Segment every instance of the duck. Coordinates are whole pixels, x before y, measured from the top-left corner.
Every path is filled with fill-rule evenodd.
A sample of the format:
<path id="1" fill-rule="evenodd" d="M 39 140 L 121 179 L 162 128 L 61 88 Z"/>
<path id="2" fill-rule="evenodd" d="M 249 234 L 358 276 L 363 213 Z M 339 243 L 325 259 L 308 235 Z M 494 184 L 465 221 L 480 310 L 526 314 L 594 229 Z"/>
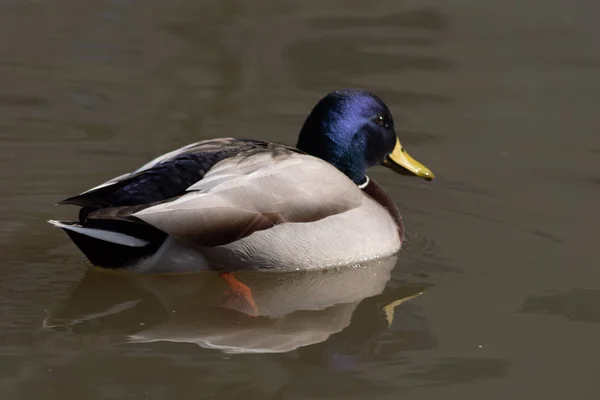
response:
<path id="1" fill-rule="evenodd" d="M 131 172 L 121 175 L 58 203 L 80 207 L 77 220 L 49 220 L 51 224 L 64 230 L 93 266 L 104 268 L 163 273 L 205 270 L 256 270 L 271 271 L 310 270 L 354 265 L 391 256 L 399 251 L 405 239 L 405 229 L 399 209 L 383 188 L 367 175 L 367 169 L 381 165 L 403 175 L 413 175 L 429 181 L 435 178 L 433 172 L 408 154 L 398 138 L 391 112 L 382 99 L 370 92 L 358 89 L 341 89 L 330 93 L 317 102 L 302 126 L 295 146 L 256 139 L 221 138 L 199 141 L 161 155 Z"/>

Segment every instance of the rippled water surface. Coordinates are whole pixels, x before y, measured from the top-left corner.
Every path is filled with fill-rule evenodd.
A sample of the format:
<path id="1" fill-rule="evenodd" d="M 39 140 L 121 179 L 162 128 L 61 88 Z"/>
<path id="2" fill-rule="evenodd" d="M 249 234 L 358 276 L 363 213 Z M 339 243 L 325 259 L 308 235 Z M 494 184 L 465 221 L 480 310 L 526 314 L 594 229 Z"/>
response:
<path id="1" fill-rule="evenodd" d="M 5 399 L 212 399 L 374 398 L 595 399 L 600 396 L 600 257 L 598 252 L 600 188 L 600 56 L 599 3 L 591 0 L 544 0 L 481 2 L 471 0 L 377 1 L 135 1 L 8 1 L 0 3 L 0 290 L 0 398 Z M 224 295 L 224 284 L 211 274 L 184 278 L 175 276 L 134 276 L 88 269 L 81 255 L 64 234 L 46 223 L 46 219 L 70 215 L 72 210 L 52 207 L 55 202 L 138 166 L 157 155 L 189 142 L 220 136 L 251 137 L 293 143 L 305 116 L 323 94 L 341 87 L 361 87 L 378 93 L 393 110 L 404 146 L 439 176 L 432 184 L 377 168 L 370 173 L 396 200 L 408 228 L 408 243 L 398 257 L 355 269 L 303 274 L 242 274 L 239 278 L 254 290 L 258 316 L 248 316 L 248 303 Z"/>

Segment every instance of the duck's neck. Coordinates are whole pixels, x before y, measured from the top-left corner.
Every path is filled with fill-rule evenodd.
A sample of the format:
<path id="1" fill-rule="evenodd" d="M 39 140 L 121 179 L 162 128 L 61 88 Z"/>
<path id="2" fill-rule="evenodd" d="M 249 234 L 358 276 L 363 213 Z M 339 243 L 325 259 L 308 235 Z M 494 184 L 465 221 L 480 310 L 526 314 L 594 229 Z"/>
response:
<path id="1" fill-rule="evenodd" d="M 329 107 L 316 107 L 306 120 L 300 132 L 297 144 L 297 148 L 313 156 L 323 159 L 334 166 L 358 185 L 364 181 L 367 167 L 366 152 L 367 143 L 365 130 L 365 121 L 355 117 L 344 117 L 340 110 Z"/>
<path id="2" fill-rule="evenodd" d="M 365 176 L 367 166 L 364 157 L 364 152 L 361 146 L 350 145 L 346 147 L 342 146 L 338 141 L 324 137 L 322 142 L 305 144 L 301 139 L 297 146 L 300 150 L 304 151 L 313 156 L 320 158 L 336 167 L 340 171 L 350 178 L 355 184 L 359 185 L 365 182 L 366 174 Z"/>
<path id="3" fill-rule="evenodd" d="M 387 210 L 393 219 L 397 226 L 401 241 L 403 242 L 405 238 L 405 234 L 402 216 L 401 215 L 397 207 L 393 201 L 380 185 L 378 185 L 374 180 L 367 178 L 365 183 L 364 181 L 364 186 L 360 185 L 359 186 L 363 191 L 365 193 Z"/>

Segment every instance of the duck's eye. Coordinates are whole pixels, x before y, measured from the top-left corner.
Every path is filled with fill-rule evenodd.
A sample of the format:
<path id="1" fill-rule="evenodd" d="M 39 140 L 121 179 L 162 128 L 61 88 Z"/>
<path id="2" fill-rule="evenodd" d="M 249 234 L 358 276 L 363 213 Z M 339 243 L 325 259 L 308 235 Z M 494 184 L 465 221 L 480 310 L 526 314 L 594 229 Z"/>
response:
<path id="1" fill-rule="evenodd" d="M 385 117 L 381 115 L 378 115 L 375 120 L 375 121 L 377 124 L 386 128 L 389 128 L 389 123 Z"/>

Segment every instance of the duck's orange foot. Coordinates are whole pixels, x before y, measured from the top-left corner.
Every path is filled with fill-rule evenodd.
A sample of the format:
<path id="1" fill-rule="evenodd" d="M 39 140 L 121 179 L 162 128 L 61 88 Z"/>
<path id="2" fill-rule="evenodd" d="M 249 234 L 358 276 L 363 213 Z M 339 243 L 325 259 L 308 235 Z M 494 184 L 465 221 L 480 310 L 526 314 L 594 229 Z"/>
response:
<path id="1" fill-rule="evenodd" d="M 223 306 L 227 308 L 239 311 L 250 316 L 258 316 L 258 310 L 253 298 L 251 289 L 246 285 L 235 278 L 231 272 L 221 272 L 218 276 L 225 281 L 229 288 L 225 293 L 227 297 Z"/>

